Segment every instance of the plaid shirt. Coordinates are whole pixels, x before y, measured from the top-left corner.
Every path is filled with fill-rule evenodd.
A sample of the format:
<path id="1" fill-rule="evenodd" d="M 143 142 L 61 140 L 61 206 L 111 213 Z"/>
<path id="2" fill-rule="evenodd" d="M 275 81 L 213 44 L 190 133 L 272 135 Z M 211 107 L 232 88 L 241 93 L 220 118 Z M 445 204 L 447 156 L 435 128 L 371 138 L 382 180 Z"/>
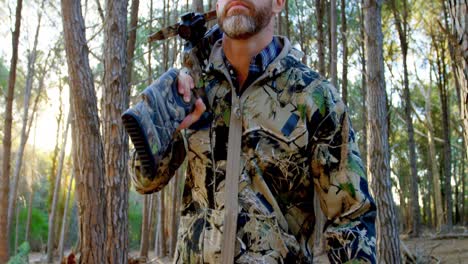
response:
<path id="1" fill-rule="evenodd" d="M 260 77 L 270 63 L 278 56 L 282 49 L 282 46 L 277 37 L 273 37 L 272 41 L 259 53 L 253 57 L 250 63 L 248 76 L 242 87 L 241 91 L 242 91 L 251 84 L 259 77 Z M 236 71 L 230 63 L 223 52 L 223 59 L 228 70 L 232 81 L 239 94 L 239 84 Z"/>

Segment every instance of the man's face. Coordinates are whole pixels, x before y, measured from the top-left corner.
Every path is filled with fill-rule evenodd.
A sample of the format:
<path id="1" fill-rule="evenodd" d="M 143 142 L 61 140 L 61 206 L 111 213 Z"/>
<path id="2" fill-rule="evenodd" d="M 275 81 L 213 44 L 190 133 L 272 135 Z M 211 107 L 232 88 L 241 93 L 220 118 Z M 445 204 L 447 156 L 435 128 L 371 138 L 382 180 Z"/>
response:
<path id="1" fill-rule="evenodd" d="M 246 39 L 256 34 L 268 25 L 272 16 L 272 0 L 219 0 L 217 4 L 218 23 L 226 35 L 233 39 Z"/>

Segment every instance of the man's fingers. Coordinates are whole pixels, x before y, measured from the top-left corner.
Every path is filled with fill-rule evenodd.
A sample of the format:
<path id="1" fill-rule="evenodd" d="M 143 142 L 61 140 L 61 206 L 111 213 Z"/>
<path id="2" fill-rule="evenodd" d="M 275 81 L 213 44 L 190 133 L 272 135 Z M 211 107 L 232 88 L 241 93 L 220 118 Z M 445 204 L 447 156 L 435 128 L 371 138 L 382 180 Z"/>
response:
<path id="1" fill-rule="evenodd" d="M 178 78 L 178 93 L 182 95 L 185 102 L 189 102 L 191 98 L 191 91 L 194 87 L 194 83 L 193 79 L 190 75 L 183 71 L 180 71 Z"/>
<path id="2" fill-rule="evenodd" d="M 198 98 L 195 103 L 195 107 L 192 113 L 189 114 L 181 123 L 177 129 L 177 130 L 181 130 L 189 127 L 194 123 L 199 120 L 199 119 L 206 109 L 206 107 L 201 98 Z"/>

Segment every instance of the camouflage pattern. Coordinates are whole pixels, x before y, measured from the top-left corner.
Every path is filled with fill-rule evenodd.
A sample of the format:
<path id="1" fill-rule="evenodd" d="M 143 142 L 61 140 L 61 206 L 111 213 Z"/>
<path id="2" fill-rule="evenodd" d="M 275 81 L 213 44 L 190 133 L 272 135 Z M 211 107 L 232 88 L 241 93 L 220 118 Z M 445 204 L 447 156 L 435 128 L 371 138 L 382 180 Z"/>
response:
<path id="1" fill-rule="evenodd" d="M 194 102 L 185 103 L 177 90 L 177 82 L 178 70 L 171 69 L 165 73 L 141 93 L 141 101 L 135 106 L 127 110 L 124 115 L 130 115 L 136 118 L 140 127 L 144 132 L 144 136 L 149 145 L 150 150 L 156 165 L 155 171 L 147 171 L 140 166 L 140 162 L 135 151 L 132 156 L 130 167 L 133 171 L 132 175 L 136 190 L 142 193 L 151 193 L 157 191 L 165 185 L 170 179 L 185 157 L 185 152 L 181 151 L 170 151 L 175 148 L 183 150 L 184 144 L 180 132 L 176 130 L 180 123 L 190 111 Z"/>
<path id="2" fill-rule="evenodd" d="M 239 214 L 237 226 L 236 263 L 313 263 L 313 239 L 315 219 L 313 200 L 314 193 L 318 195 L 327 221 L 324 232 L 329 260 L 333 263 L 357 262 L 362 263 L 375 263 L 375 225 L 376 207 L 368 189 L 365 173 L 345 107 L 333 86 L 321 76 L 299 62 L 303 54 L 292 48 L 288 40 L 281 37 L 283 49 L 277 59 L 270 64 L 264 74 L 243 91 L 240 97 L 240 112 L 243 124 L 242 135 L 242 173 L 239 178 Z M 209 111 L 186 132 L 188 167 L 183 197 L 182 214 L 175 263 L 219 263 L 224 217 L 224 187 L 231 99 L 234 89 L 222 58 L 220 40 L 213 47 L 203 80 Z M 179 165 L 171 162 L 174 153 L 185 153 L 181 138 L 173 138 L 173 143 L 160 159 L 167 161 L 159 165 L 173 168 Z M 165 183 L 171 175 L 164 173 L 155 177 L 154 182 L 138 189 L 143 193 L 162 188 L 158 184 Z M 138 174 L 137 163 L 133 173 Z M 170 171 L 159 167 L 157 171 Z"/>

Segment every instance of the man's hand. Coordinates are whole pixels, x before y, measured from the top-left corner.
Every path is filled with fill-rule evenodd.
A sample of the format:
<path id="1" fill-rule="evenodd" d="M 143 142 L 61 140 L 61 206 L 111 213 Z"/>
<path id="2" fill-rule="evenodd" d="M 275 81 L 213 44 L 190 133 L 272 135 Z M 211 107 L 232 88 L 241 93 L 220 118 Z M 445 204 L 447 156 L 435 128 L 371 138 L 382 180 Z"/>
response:
<path id="1" fill-rule="evenodd" d="M 179 74 L 177 83 L 178 89 L 179 94 L 182 96 L 184 101 L 188 103 L 191 99 L 192 94 L 191 90 L 195 87 L 193 79 L 185 70 L 181 70 Z M 190 127 L 194 123 L 199 120 L 200 116 L 205 112 L 206 108 L 205 104 L 201 98 L 197 98 L 195 102 L 194 110 L 187 116 L 185 118 L 178 127 L 177 131 Z"/>

